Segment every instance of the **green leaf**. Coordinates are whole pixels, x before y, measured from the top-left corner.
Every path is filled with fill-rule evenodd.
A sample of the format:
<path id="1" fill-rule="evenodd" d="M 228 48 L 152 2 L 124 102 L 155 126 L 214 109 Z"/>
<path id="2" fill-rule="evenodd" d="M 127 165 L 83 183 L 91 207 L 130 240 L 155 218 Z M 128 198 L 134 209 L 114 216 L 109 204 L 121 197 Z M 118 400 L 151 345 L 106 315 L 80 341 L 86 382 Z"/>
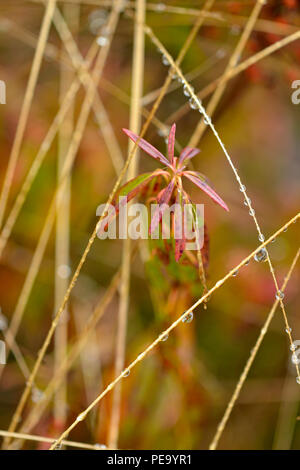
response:
<path id="1" fill-rule="evenodd" d="M 160 174 L 159 172 L 148 172 L 150 173 L 146 173 L 139 175 L 133 179 L 129 181 L 124 185 L 120 189 L 117 195 L 117 197 L 127 197 L 127 202 L 128 202 L 139 193 L 139 191 L 143 189 L 145 185 Z"/>

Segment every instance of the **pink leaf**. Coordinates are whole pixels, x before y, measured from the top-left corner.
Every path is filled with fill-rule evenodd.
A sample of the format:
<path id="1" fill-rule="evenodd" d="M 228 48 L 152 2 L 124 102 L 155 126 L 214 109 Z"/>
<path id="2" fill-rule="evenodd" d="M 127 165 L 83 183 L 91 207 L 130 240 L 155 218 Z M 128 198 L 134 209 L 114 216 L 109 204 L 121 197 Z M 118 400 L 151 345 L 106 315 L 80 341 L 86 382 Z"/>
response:
<path id="1" fill-rule="evenodd" d="M 123 128 L 123 132 L 134 142 L 138 141 L 137 145 L 147 153 L 154 158 L 158 160 L 165 165 L 169 167 L 171 166 L 169 162 L 165 156 L 154 147 L 145 140 L 141 138 L 137 135 L 129 130 Z"/>
<path id="2" fill-rule="evenodd" d="M 180 196 L 178 192 L 176 200 L 176 204 L 180 204 L 181 208 L 181 213 L 176 213 L 175 209 L 174 220 L 175 228 L 174 232 L 175 238 L 175 259 L 177 263 L 180 259 L 184 251 L 186 242 L 185 243 L 184 226 L 184 214 L 183 212 L 184 208 L 182 204 L 180 202 Z M 177 233 L 177 236 L 181 228 L 181 238 L 177 238 L 176 235 Z"/>
<path id="3" fill-rule="evenodd" d="M 170 162 L 173 163 L 174 159 L 174 152 L 175 140 L 176 124 L 174 123 L 171 128 L 170 131 L 168 141 L 168 154 Z"/>
<path id="4" fill-rule="evenodd" d="M 125 205 L 137 195 L 152 179 L 165 173 L 163 170 L 141 174 L 125 183 L 118 191 L 112 204 L 115 208 L 115 213 L 107 219 L 102 221 L 102 223 L 99 228 L 99 233 L 105 230 L 117 214 L 119 213 L 121 205 Z"/>
<path id="5" fill-rule="evenodd" d="M 184 172 L 184 176 L 185 176 L 189 179 L 197 186 L 210 196 L 214 201 L 227 211 L 229 211 L 229 209 L 225 202 L 221 199 L 221 198 L 206 182 L 202 180 L 197 176 L 195 176 L 189 172 Z"/>
<path id="6" fill-rule="evenodd" d="M 168 202 L 170 201 L 173 191 L 175 183 L 175 179 L 172 179 L 166 189 L 162 191 L 160 198 L 159 196 L 158 204 L 159 204 L 154 213 L 151 221 L 150 228 L 150 233 L 154 233 L 153 232 L 157 227 L 161 219 L 164 212 L 168 206 Z"/>
<path id="7" fill-rule="evenodd" d="M 184 161 L 192 158 L 200 152 L 200 150 L 195 148 L 187 147 L 185 147 L 181 152 L 179 160 L 179 163 L 183 163 Z"/>

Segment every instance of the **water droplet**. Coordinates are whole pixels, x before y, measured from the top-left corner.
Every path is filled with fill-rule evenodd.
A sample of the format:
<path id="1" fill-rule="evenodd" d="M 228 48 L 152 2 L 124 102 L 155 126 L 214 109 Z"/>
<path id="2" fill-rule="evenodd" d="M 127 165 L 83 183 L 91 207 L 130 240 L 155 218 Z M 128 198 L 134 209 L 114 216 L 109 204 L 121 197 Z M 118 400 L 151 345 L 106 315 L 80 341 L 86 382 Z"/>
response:
<path id="1" fill-rule="evenodd" d="M 300 359 L 299 359 L 297 354 L 295 353 L 293 353 L 292 356 L 291 361 L 292 359 L 293 364 L 298 364 L 300 363 Z"/>
<path id="2" fill-rule="evenodd" d="M 95 443 L 94 446 L 95 449 L 99 450 L 103 450 L 107 449 L 107 446 L 105 444 Z"/>
<path id="3" fill-rule="evenodd" d="M 236 277 L 238 274 L 238 270 L 237 270 L 233 272 L 232 275 L 234 277 Z"/>
<path id="4" fill-rule="evenodd" d="M 297 375 L 296 380 L 297 384 L 300 384 L 300 377 L 298 376 Z"/>
<path id="5" fill-rule="evenodd" d="M 249 215 L 254 216 L 255 214 L 255 210 L 252 208 L 250 208 L 249 213 Z"/>
<path id="6" fill-rule="evenodd" d="M 250 262 L 250 260 L 249 260 L 243 264 L 245 265 L 243 266 L 248 266 Z"/>
<path id="7" fill-rule="evenodd" d="M 99 46 L 103 46 L 107 45 L 108 41 L 108 38 L 104 36 L 99 36 L 96 41 Z"/>
<path id="8" fill-rule="evenodd" d="M 122 373 L 122 377 L 128 377 L 130 375 L 130 371 L 131 370 L 127 369 Z"/>
<path id="9" fill-rule="evenodd" d="M 248 203 L 246 199 L 244 201 L 244 205 L 247 206 L 248 206 Z M 250 204 L 251 204 L 251 200 L 252 199 L 248 198 Z M 249 205 L 249 207 L 250 207 L 250 206 Z"/>
<path id="10" fill-rule="evenodd" d="M 81 413 L 77 416 L 76 421 L 77 421 L 79 422 L 84 420 L 86 415 L 85 414 L 83 411 L 82 413 Z"/>
<path id="11" fill-rule="evenodd" d="M 207 125 L 211 125 L 211 118 L 209 116 L 205 116 L 203 120 L 204 124 Z"/>
<path id="12" fill-rule="evenodd" d="M 265 238 L 263 234 L 259 234 L 258 239 L 260 240 L 258 241 L 264 242 L 265 240 Z"/>
<path id="13" fill-rule="evenodd" d="M 192 110 L 193 109 L 197 109 L 198 105 L 197 101 L 192 97 L 189 100 L 189 104 Z"/>
<path id="14" fill-rule="evenodd" d="M 43 399 L 44 395 L 42 391 L 35 387 L 32 389 L 31 398 L 34 403 L 37 403 Z"/>
<path id="15" fill-rule="evenodd" d="M 58 276 L 63 279 L 68 279 L 71 273 L 71 269 L 69 265 L 63 264 L 58 267 L 57 272 Z"/>
<path id="16" fill-rule="evenodd" d="M 288 228 L 287 226 L 283 231 L 283 232 L 287 232 Z"/>
<path id="17" fill-rule="evenodd" d="M 284 293 L 282 291 L 278 290 L 275 296 L 277 300 L 282 300 L 284 297 Z"/>
<path id="18" fill-rule="evenodd" d="M 166 5 L 162 3 L 158 3 L 156 6 L 156 10 L 159 11 L 164 11 L 166 9 Z"/>
<path id="19" fill-rule="evenodd" d="M 55 444 L 54 450 L 61 450 L 62 448 L 62 444 L 60 443 L 56 445 Z"/>
<path id="20" fill-rule="evenodd" d="M 246 187 L 243 185 L 240 186 L 240 191 L 243 192 L 245 192 L 246 191 Z"/>
<path id="21" fill-rule="evenodd" d="M 285 331 L 287 334 L 292 332 L 292 328 L 291 327 L 287 327 L 285 330 Z"/>
<path id="22" fill-rule="evenodd" d="M 96 35 L 98 34 L 100 29 L 107 21 L 107 11 L 103 9 L 98 9 L 96 10 L 95 10 L 89 15 L 88 20 L 89 24 L 89 28 L 92 34 Z"/>
<path id="23" fill-rule="evenodd" d="M 193 312 L 191 312 L 185 316 L 182 321 L 182 323 L 191 323 L 193 320 Z"/>
<path id="24" fill-rule="evenodd" d="M 277 238 L 273 238 L 271 241 L 271 243 L 274 243 L 276 239 Z"/>
<path id="25" fill-rule="evenodd" d="M 169 336 L 170 335 L 166 334 L 164 335 L 159 339 L 164 342 L 167 341 L 167 340 Z"/>
<path id="26" fill-rule="evenodd" d="M 184 85 L 183 90 L 183 94 L 186 96 L 190 97 L 191 95 L 191 91 L 194 91 L 192 87 L 191 86 L 189 87 L 186 85 Z"/>
<path id="27" fill-rule="evenodd" d="M 170 65 L 169 64 L 169 61 L 167 57 L 164 55 L 162 57 L 162 63 L 166 66 Z"/>
<path id="28" fill-rule="evenodd" d="M 255 261 L 259 262 L 263 262 L 267 260 L 267 252 L 265 248 L 263 248 L 257 252 L 254 256 Z"/>
<path id="29" fill-rule="evenodd" d="M 290 347 L 291 352 L 292 351 L 295 351 L 297 348 L 295 344 L 293 342 Z"/>

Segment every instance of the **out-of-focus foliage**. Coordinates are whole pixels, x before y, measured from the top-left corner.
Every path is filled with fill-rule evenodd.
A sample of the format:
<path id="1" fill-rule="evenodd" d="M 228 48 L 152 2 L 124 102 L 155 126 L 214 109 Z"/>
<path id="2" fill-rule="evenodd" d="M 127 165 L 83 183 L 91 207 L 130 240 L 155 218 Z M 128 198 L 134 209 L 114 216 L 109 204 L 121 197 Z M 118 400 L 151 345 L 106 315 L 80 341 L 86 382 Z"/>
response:
<path id="1" fill-rule="evenodd" d="M 119 448 L 207 448 L 246 360 L 275 297 L 275 289 L 267 264 L 252 261 L 211 297 L 206 308 L 195 309 L 193 323 L 180 325 L 166 342 L 162 342 L 122 383 L 122 410 Z M 251 67 L 230 81 L 213 120 L 246 186 L 258 219 L 266 237 L 299 211 L 299 107 L 291 102 L 292 82 L 300 77 L 300 45 L 298 40 Z M 292 431 L 291 448 L 300 449 L 300 421 L 295 421 L 298 414 L 299 387 L 295 382 L 295 372 L 290 362 L 289 347 L 280 310 L 278 310 L 256 359 L 245 386 L 220 443 L 220 449 L 272 449 L 277 428 L 281 401 L 288 400 L 290 414 L 284 416 L 286 426 Z M 205 203 L 205 221 L 210 243 L 206 282 L 211 286 L 258 245 L 257 233 L 232 172 L 215 138 L 208 128 L 200 143 L 201 153 L 193 159 L 194 168 L 209 177 L 230 208 L 229 214 L 221 210 L 191 183 L 187 187 L 194 203 Z M 195 271 L 188 266 L 178 266 L 173 258 L 164 266 L 156 249 L 156 255 L 144 263 L 138 254 L 132 263 L 126 363 L 130 362 L 166 327 L 188 308 L 203 293 Z M 37 2 L 14 1 L 0 3 L 0 79 L 7 83 L 7 104 L 0 107 L 1 182 L 5 173 L 34 52 L 32 45 L 39 32 L 43 9 Z M 70 223 L 72 272 L 76 267 L 96 222 L 96 207 L 106 200 L 117 178 L 105 143 L 91 114 L 73 169 Z M 55 140 L 35 181 L 1 260 L 0 279 L 1 310 L 9 321 L 16 305 L 55 187 L 58 143 Z M 216 1 L 214 10 L 224 15 L 225 21 L 207 20 L 192 44 L 182 65 L 185 75 L 201 66 L 200 72 L 191 82 L 198 92 L 221 74 L 253 7 L 254 1 Z M 92 386 L 86 391 L 79 359 L 68 376 L 68 423 L 74 419 L 114 376 L 114 353 L 118 300 L 117 295 L 107 309 L 86 348 L 93 376 Z M 120 99 L 115 87 L 130 96 L 132 64 L 133 24 L 131 17 L 122 14 L 98 89 L 125 157 L 128 143 L 120 129 L 129 126 L 129 105 Z M 69 339 L 76 339 L 75 313 L 86 321 L 122 261 L 122 240 L 96 240 L 72 294 L 70 304 Z M 8 206 L 9 210 L 59 106 L 59 61 L 44 59 Z M 51 322 L 54 306 L 54 255 L 55 235 L 53 231 L 16 340 L 31 370 Z M 270 0 L 260 15 L 261 22 L 255 28 L 240 61 L 288 35 L 280 29 L 286 25 L 300 27 L 299 2 Z M 195 20 L 195 16 L 148 10 L 147 22 L 172 56 L 176 57 Z M 11 354 L 1 379 L 0 400 L 0 429 L 6 429 L 24 386 L 24 378 Z M 72 440 L 87 442 L 106 442 L 112 398 L 108 395 L 90 417 L 73 431 Z M 299 244 L 299 227 L 297 223 L 268 247 L 280 286 Z M 147 37 L 145 47 L 144 95 L 163 85 L 167 70 L 161 60 L 161 55 Z M 285 304 L 295 339 L 300 339 L 299 305 L 299 265 L 289 283 L 285 297 Z M 94 37 L 89 28 L 89 16 L 97 7 L 84 2 L 80 11 L 80 24 L 76 39 L 83 56 Z M 181 87 L 165 96 L 156 116 L 165 123 L 171 115 L 187 102 Z M 182 146 L 186 145 L 199 119 L 199 114 L 191 109 L 177 123 L 177 140 Z M 51 377 L 53 366 L 53 345 L 50 346 L 36 384 L 43 390 Z M 33 433 L 47 435 L 53 430 L 53 409 L 49 406 Z M 145 138 L 166 155 L 164 141 L 152 124 Z M 148 158 L 141 158 L 139 173 L 154 171 L 157 163 Z M 63 47 L 53 26 L 48 41 L 63 52 Z M 199 2 L 174 1 L 165 3 L 179 6 L 199 8 Z M 82 89 L 77 100 L 76 117 L 79 113 L 83 94 Z M 282 394 L 286 380 L 290 380 L 288 398 Z M 26 448 L 35 448 L 34 444 L 26 443 Z"/>

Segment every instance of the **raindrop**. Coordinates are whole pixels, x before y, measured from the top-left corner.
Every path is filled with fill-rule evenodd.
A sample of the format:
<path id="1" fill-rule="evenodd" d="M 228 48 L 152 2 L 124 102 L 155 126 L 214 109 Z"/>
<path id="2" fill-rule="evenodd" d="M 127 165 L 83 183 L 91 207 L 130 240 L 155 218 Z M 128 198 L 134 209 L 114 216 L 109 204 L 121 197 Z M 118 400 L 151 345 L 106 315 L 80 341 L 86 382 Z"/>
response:
<path id="1" fill-rule="evenodd" d="M 169 64 L 169 61 L 167 57 L 163 54 L 162 59 L 162 63 L 166 66 L 170 65 Z"/>
<path id="2" fill-rule="evenodd" d="M 248 206 L 248 203 L 246 199 L 244 201 L 244 205 L 247 206 Z M 249 202 L 249 204 L 251 204 L 251 200 L 252 199 L 248 198 Z M 250 205 L 249 206 L 250 208 Z"/>
<path id="3" fill-rule="evenodd" d="M 94 443 L 94 448 L 98 450 L 103 450 L 107 449 L 107 446 L 104 444 L 96 443 L 95 445 Z"/>
<path id="4" fill-rule="evenodd" d="M 164 341 L 162 342 L 166 341 L 167 341 L 167 340 L 169 336 L 170 335 L 166 334 L 161 337 L 161 341 Z"/>
<path id="5" fill-rule="evenodd" d="M 292 328 L 291 327 L 287 327 L 285 330 L 286 333 L 288 334 L 292 332 Z"/>
<path id="6" fill-rule="evenodd" d="M 42 400 L 44 395 L 42 391 L 35 387 L 35 388 L 32 389 L 31 398 L 34 403 L 37 403 Z"/>
<path id="7" fill-rule="evenodd" d="M 253 208 L 252 207 L 249 211 L 249 215 L 254 216 L 255 214 L 255 212 Z"/>
<path id="8" fill-rule="evenodd" d="M 300 362 L 300 360 L 295 352 L 294 354 L 293 352 L 292 356 L 291 361 L 292 359 L 293 364 L 299 364 Z"/>
<path id="9" fill-rule="evenodd" d="M 96 41 L 99 46 L 105 46 L 108 42 L 108 38 L 104 36 L 99 36 Z"/>
<path id="10" fill-rule="evenodd" d="M 89 23 L 89 28 L 92 33 L 92 34 L 96 35 L 99 33 L 99 29 L 106 23 L 107 19 L 107 11 L 105 10 L 98 9 L 96 10 L 95 10 L 90 14 L 88 19 Z"/>
<path id="11" fill-rule="evenodd" d="M 131 370 L 127 369 L 122 373 L 122 377 L 128 377 L 130 375 L 130 371 Z"/>
<path id="12" fill-rule="evenodd" d="M 288 228 L 286 227 L 283 231 L 283 232 L 287 232 Z"/>
<path id="13" fill-rule="evenodd" d="M 205 125 L 211 125 L 211 120 L 209 116 L 205 117 L 204 117 L 203 121 Z"/>
<path id="14" fill-rule="evenodd" d="M 56 445 L 55 444 L 54 450 L 61 450 L 62 448 L 62 444 L 60 443 Z"/>
<path id="15" fill-rule="evenodd" d="M 254 256 L 255 261 L 259 262 L 263 262 L 267 260 L 267 252 L 265 248 L 263 248 L 257 252 Z"/>
<path id="16" fill-rule="evenodd" d="M 84 420 L 86 415 L 85 415 L 84 411 L 83 413 L 81 413 L 77 416 L 76 421 L 77 421 L 79 422 Z"/>
<path id="17" fill-rule="evenodd" d="M 178 80 L 178 76 L 176 72 L 175 72 L 171 67 L 169 72 L 172 80 Z"/>
<path id="18" fill-rule="evenodd" d="M 282 291 L 278 290 L 275 297 L 276 297 L 277 300 L 282 300 L 284 297 L 284 293 Z"/>
<path id="19" fill-rule="evenodd" d="M 296 346 L 293 342 L 290 347 L 291 352 L 292 351 L 295 351 L 296 350 Z"/>
<path id="20" fill-rule="evenodd" d="M 191 109 L 197 109 L 198 105 L 196 100 L 192 97 L 189 100 L 189 102 Z"/>
<path id="21" fill-rule="evenodd" d="M 300 377 L 298 376 L 297 375 L 296 380 L 297 384 L 300 384 Z"/>
<path id="22" fill-rule="evenodd" d="M 191 95 L 191 91 L 194 91 L 192 87 L 188 87 L 187 85 L 184 85 L 183 90 L 184 95 L 190 97 Z"/>
<path id="23" fill-rule="evenodd" d="M 182 321 L 182 323 L 191 323 L 193 320 L 193 312 L 191 312 L 185 316 Z"/>
<path id="24" fill-rule="evenodd" d="M 238 270 L 237 270 L 233 272 L 232 275 L 234 277 L 236 277 L 238 274 Z"/>
<path id="25" fill-rule="evenodd" d="M 240 186 L 240 191 L 243 192 L 245 192 L 246 191 L 246 187 L 243 185 Z"/>
<path id="26" fill-rule="evenodd" d="M 274 237 L 271 241 L 271 243 L 274 243 L 276 239 Z"/>
<path id="27" fill-rule="evenodd" d="M 265 238 L 263 234 L 259 234 L 259 238 L 258 236 L 259 241 L 264 242 L 265 240 Z"/>
<path id="28" fill-rule="evenodd" d="M 243 264 L 245 265 L 243 266 L 248 266 L 250 262 L 250 260 L 249 260 Z"/>
<path id="29" fill-rule="evenodd" d="M 57 275 L 62 279 L 68 279 L 71 273 L 71 270 L 70 266 L 66 265 L 67 264 L 63 264 L 59 266 L 57 270 Z"/>
<path id="30" fill-rule="evenodd" d="M 156 6 L 156 10 L 159 11 L 164 11 L 166 9 L 166 5 L 162 3 L 158 3 Z"/>

